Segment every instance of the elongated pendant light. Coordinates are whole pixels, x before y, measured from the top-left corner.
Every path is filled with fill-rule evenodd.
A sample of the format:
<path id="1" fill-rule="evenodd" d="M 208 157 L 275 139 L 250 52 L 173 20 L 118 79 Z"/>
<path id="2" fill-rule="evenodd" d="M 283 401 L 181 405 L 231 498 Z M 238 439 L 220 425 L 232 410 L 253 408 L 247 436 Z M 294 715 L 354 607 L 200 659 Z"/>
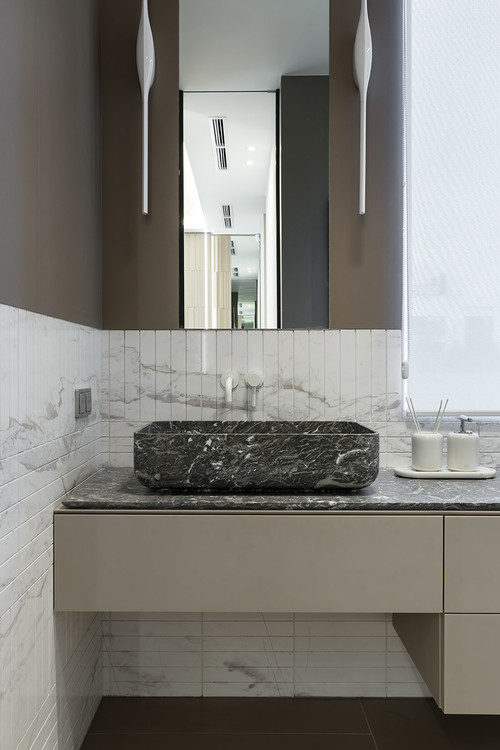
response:
<path id="1" fill-rule="evenodd" d="M 359 90 L 360 102 L 360 154 L 359 177 L 359 214 L 365 214 L 366 192 L 366 104 L 368 85 L 370 77 L 372 64 L 372 41 L 367 8 L 367 0 L 361 0 L 361 10 L 355 39 L 353 63 L 354 79 Z"/>
<path id="2" fill-rule="evenodd" d="M 148 105 L 149 93 L 154 79 L 155 69 L 155 53 L 152 32 L 148 14 L 148 7 L 147 0 L 142 0 L 142 8 L 136 48 L 136 57 L 138 74 L 142 95 L 142 113 L 143 127 L 142 150 L 142 214 L 148 214 Z"/>

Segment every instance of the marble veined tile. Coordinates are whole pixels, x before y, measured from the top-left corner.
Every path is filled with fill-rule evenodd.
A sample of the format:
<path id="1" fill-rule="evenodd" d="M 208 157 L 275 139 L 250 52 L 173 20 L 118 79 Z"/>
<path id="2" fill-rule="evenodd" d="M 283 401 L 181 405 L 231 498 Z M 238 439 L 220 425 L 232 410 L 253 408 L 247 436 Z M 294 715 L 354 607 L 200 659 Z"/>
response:
<path id="1" fill-rule="evenodd" d="M 352 330 L 342 330 L 340 333 L 340 415 L 342 420 L 353 421 L 356 419 L 356 332 Z"/>
<path id="2" fill-rule="evenodd" d="M 124 419 L 131 421 L 140 421 L 140 400 L 141 396 L 140 373 L 140 350 L 139 331 L 125 331 L 124 350 L 124 369 L 125 373 L 124 396 Z"/>
<path id="3" fill-rule="evenodd" d="M 141 421 L 148 422 L 155 421 L 156 415 L 156 356 L 155 335 L 155 331 L 140 331 L 140 415 Z"/>
<path id="4" fill-rule="evenodd" d="M 156 370 L 156 380 L 155 403 L 156 412 L 155 419 L 158 421 L 170 421 L 171 417 L 171 335 L 170 331 L 156 331 L 155 336 L 156 354 L 155 352 Z"/>
<path id="5" fill-rule="evenodd" d="M 371 387 L 372 383 L 371 372 L 371 362 L 372 356 L 371 347 L 372 339 L 370 330 L 357 330 L 355 333 L 355 343 L 356 359 L 355 363 L 356 373 L 356 421 L 363 423 L 371 421 L 372 417 L 371 409 L 372 403 L 372 398 Z"/>
<path id="6" fill-rule="evenodd" d="M 202 402 L 201 417 L 202 421 L 214 421 L 217 417 L 217 400 L 218 396 L 217 369 L 217 360 L 216 331 L 202 331 L 201 334 L 201 398 Z"/>
<path id="7" fill-rule="evenodd" d="M 293 333 L 293 393 L 294 399 L 293 408 L 294 420 L 303 420 L 308 421 L 310 418 L 310 367 L 309 344 L 309 332 L 305 330 L 295 330 Z"/>
<path id="8" fill-rule="evenodd" d="M 285 421 L 289 421 L 294 419 L 294 377 L 293 371 L 294 358 L 293 360 L 294 331 L 283 330 L 278 332 L 278 415 L 280 420 Z"/>
<path id="9" fill-rule="evenodd" d="M 189 420 L 201 420 L 202 408 L 202 332 L 199 330 L 189 330 L 186 332 L 187 342 L 187 397 L 186 418 Z"/>
<path id="10" fill-rule="evenodd" d="M 263 331 L 263 374 L 264 380 L 261 392 L 263 401 L 264 413 L 264 419 L 269 420 L 277 420 L 279 416 L 278 385 L 278 331 Z"/>

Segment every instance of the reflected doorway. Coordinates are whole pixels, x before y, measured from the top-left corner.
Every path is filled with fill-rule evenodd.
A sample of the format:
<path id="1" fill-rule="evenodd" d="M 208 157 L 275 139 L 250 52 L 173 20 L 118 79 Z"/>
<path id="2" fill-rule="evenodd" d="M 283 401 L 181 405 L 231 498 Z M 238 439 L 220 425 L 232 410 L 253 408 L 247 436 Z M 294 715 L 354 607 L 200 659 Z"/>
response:
<path id="1" fill-rule="evenodd" d="M 184 322 L 185 328 L 276 328 L 278 315 L 278 279 L 276 153 L 276 96 L 274 92 L 190 92 L 184 94 Z"/>

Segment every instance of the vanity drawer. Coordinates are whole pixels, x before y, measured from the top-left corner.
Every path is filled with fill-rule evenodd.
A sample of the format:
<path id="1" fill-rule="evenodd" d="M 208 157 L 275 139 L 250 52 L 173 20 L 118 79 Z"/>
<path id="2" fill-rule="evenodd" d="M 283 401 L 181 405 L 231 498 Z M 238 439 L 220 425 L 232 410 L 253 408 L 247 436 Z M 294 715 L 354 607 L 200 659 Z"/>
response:
<path id="1" fill-rule="evenodd" d="M 469 517 L 445 517 L 445 612 L 455 613 L 500 613 L 500 579 L 498 573 L 500 569 L 500 517 L 471 516 Z"/>
<path id="2" fill-rule="evenodd" d="M 199 514 L 112 513 L 55 514 L 55 606 L 58 610 L 81 611 L 141 611 L 394 612 L 442 612 L 442 518 L 437 516 L 304 516 Z"/>
<path id="3" fill-rule="evenodd" d="M 500 615 L 484 614 L 475 615 L 461 614 L 444 615 L 444 620 L 443 709 L 444 713 L 493 714 L 500 714 L 500 650 L 498 646 L 500 639 Z"/>

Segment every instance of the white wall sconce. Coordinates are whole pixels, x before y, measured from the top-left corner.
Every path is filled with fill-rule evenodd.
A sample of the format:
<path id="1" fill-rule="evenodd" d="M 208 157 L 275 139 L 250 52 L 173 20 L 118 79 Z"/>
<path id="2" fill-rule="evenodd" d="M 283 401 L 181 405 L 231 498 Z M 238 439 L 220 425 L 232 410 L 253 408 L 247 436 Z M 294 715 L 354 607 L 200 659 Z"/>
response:
<path id="1" fill-rule="evenodd" d="M 360 154 L 359 177 L 359 215 L 365 214 L 366 192 L 366 104 L 368 85 L 370 77 L 372 64 L 372 40 L 367 8 L 367 0 L 361 0 L 361 10 L 355 39 L 353 63 L 354 80 L 359 90 L 360 102 Z"/>
<path id="2" fill-rule="evenodd" d="M 142 149 L 142 211 L 144 215 L 148 214 L 148 105 L 149 93 L 154 79 L 155 69 L 155 53 L 152 32 L 148 14 L 148 7 L 147 0 L 142 0 L 142 7 L 136 49 L 136 57 L 138 74 L 142 96 L 142 120 L 143 126 Z"/>

